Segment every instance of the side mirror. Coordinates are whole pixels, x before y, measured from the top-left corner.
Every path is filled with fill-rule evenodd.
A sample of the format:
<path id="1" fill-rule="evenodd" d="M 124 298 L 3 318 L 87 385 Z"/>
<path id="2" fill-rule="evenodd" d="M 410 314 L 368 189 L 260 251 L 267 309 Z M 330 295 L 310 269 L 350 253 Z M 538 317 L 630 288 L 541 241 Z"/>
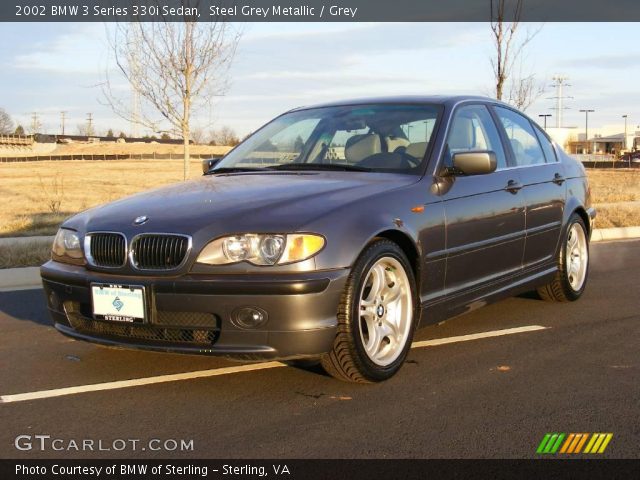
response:
<path id="1" fill-rule="evenodd" d="M 469 151 L 467 152 L 458 152 L 453 154 L 452 162 L 455 170 L 466 175 L 479 175 L 492 173 L 496 170 L 497 164 L 497 159 L 495 153 L 492 151 Z"/>
<path id="2" fill-rule="evenodd" d="M 202 161 L 202 166 L 203 174 L 205 174 L 218 163 L 219 163 L 222 158 L 223 157 L 218 157 L 220 158 L 216 158 L 204 159 Z"/>

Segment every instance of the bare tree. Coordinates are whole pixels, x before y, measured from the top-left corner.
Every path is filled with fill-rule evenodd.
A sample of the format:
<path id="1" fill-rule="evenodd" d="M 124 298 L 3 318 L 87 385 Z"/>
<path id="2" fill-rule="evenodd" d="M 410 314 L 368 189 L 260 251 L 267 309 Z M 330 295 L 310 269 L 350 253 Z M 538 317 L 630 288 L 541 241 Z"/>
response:
<path id="1" fill-rule="evenodd" d="M 0 108 L 0 134 L 7 135 L 14 133 L 14 125 L 13 121 L 8 113 L 4 109 Z"/>
<path id="2" fill-rule="evenodd" d="M 92 129 L 90 129 L 88 125 L 85 123 L 81 123 L 76 126 L 77 135 L 82 136 L 86 136 L 88 137 L 93 135 Z"/>
<path id="3" fill-rule="evenodd" d="M 507 102 L 520 110 L 525 111 L 539 98 L 545 93 L 545 87 L 544 83 L 537 80 L 534 74 L 524 76 L 520 76 L 510 82 L 509 92 Z"/>
<path id="4" fill-rule="evenodd" d="M 195 144 L 203 144 L 205 141 L 205 134 L 203 129 L 199 127 L 195 128 L 191 128 L 191 138 Z"/>
<path id="5" fill-rule="evenodd" d="M 229 146 L 234 146 L 241 142 L 239 138 L 233 129 L 227 126 L 224 126 L 217 130 L 213 130 L 210 135 L 210 145 Z"/>
<path id="6" fill-rule="evenodd" d="M 490 59 L 493 70 L 495 83 L 495 97 L 499 100 L 505 100 L 514 105 L 525 109 L 542 94 L 533 74 L 523 75 L 520 68 L 520 76 L 516 79 L 511 79 L 507 100 L 505 97 L 507 83 L 512 76 L 513 67 L 517 60 L 521 58 L 524 49 L 538 33 L 540 29 L 533 31 L 526 31 L 524 36 L 519 36 L 524 0 L 490 0 L 491 16 L 491 27 L 496 55 Z"/>
<path id="7" fill-rule="evenodd" d="M 115 25 L 111 45 L 119 71 L 129 83 L 135 100 L 118 98 L 114 93 L 108 77 L 104 88 L 105 98 L 114 111 L 126 120 L 140 124 L 159 133 L 159 125 L 165 121 L 182 136 L 184 149 L 184 179 L 189 177 L 191 125 L 192 113 L 213 97 L 224 94 L 228 87 L 228 72 L 241 34 L 227 23 L 215 21 L 199 23 L 194 16 L 185 16 L 181 23 L 161 22 L 140 22 Z M 191 0 L 182 0 L 183 6 L 195 3 Z M 141 107 L 136 109 L 137 99 L 141 100 Z"/>

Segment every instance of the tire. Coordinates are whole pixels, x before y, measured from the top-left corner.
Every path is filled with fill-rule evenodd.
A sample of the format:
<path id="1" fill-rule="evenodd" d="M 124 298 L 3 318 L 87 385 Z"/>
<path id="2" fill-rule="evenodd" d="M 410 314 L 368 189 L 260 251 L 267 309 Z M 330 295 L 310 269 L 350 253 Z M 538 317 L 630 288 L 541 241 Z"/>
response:
<path id="1" fill-rule="evenodd" d="M 400 369 L 409 351 L 418 316 L 416 284 L 413 272 L 407 257 L 397 244 L 384 238 L 374 241 L 367 246 L 354 264 L 341 297 L 337 315 L 338 323 L 337 334 L 331 351 L 321 357 L 321 363 L 326 372 L 340 380 L 361 383 L 379 382 L 390 378 Z"/>
<path id="2" fill-rule="evenodd" d="M 312 358 L 305 358 L 288 360 L 283 362 L 293 367 L 303 369 L 307 369 L 315 367 L 320 365 L 320 358 Z"/>
<path id="3" fill-rule="evenodd" d="M 566 229 L 562 238 L 562 242 L 557 259 L 557 265 L 558 269 L 552 281 L 546 285 L 538 288 L 537 292 L 542 299 L 547 301 L 562 302 L 574 301 L 579 299 L 583 293 L 587 283 L 589 268 L 589 244 L 587 231 L 583 219 L 575 212 L 570 218 Z"/>

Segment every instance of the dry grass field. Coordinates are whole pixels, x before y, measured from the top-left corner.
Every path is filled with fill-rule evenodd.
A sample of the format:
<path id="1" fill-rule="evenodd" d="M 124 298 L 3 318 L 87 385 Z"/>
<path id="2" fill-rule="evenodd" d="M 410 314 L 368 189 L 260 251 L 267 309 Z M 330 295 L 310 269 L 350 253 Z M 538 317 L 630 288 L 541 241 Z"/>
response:
<path id="1" fill-rule="evenodd" d="M 594 203 L 612 203 L 632 201 L 640 201 L 640 169 L 626 170 L 616 170 L 590 169 L 588 172 Z M 640 225 L 639 221 L 634 225 Z"/>
<path id="2" fill-rule="evenodd" d="M 51 257 L 51 246 L 50 242 L 46 242 L 29 240 L 25 240 L 15 244 L 7 245 L 0 244 L 0 269 L 20 267 L 39 266 L 46 262 Z"/>
<path id="3" fill-rule="evenodd" d="M 31 148 L 10 148 L 0 146 L 0 157 L 16 157 L 38 155 L 78 155 L 82 154 L 89 155 L 119 155 L 160 154 L 173 154 L 178 155 L 182 153 L 183 149 L 182 145 L 178 144 L 146 143 L 126 143 L 106 142 L 96 143 L 78 142 L 67 144 L 36 144 Z M 195 155 L 200 154 L 225 154 L 230 148 L 225 146 L 191 145 L 191 153 Z"/>
<path id="4" fill-rule="evenodd" d="M 123 161 L 71 161 L 14 163 L 0 164 L 0 196 L 0 237 L 43 235 L 53 235 L 62 221 L 67 217 L 82 210 L 142 191 L 182 180 L 182 164 L 181 160 L 141 161 Z M 589 174 L 594 200 L 598 209 L 597 226 L 603 228 L 640 225 L 640 205 L 609 205 L 617 202 L 640 201 L 640 170 L 624 171 L 589 170 Z M 30 248 L 26 246 L 13 253 L 6 249 L 0 252 L 0 268 L 41 264 L 48 254 L 42 247 Z M 191 166 L 191 175 L 194 179 L 201 175 L 201 162 L 193 160 Z M 597 206 L 598 202 L 609 204 Z"/>
<path id="5" fill-rule="evenodd" d="M 85 209 L 135 193 L 182 180 L 182 164 L 181 160 L 144 161 L 129 161 L 124 160 L 107 162 L 69 161 L 16 163 L 0 164 L 0 193 L 2 200 L 0 204 L 0 237 L 40 235 L 52 235 L 64 218 Z M 595 204 L 604 203 L 640 201 L 640 170 L 624 171 L 589 170 L 589 174 Z M 601 206 L 599 210 L 598 227 L 640 225 L 640 208 L 616 206 Z M 201 175 L 201 162 L 193 160 L 191 167 L 191 176 L 195 178 Z"/>
<path id="6" fill-rule="evenodd" d="M 0 237 L 39 235 L 53 235 L 64 218 L 88 208 L 115 200 L 122 197 L 163 185 L 182 181 L 182 160 L 168 160 L 156 161 L 148 160 L 138 161 L 120 160 L 118 161 L 74 161 L 11 163 L 0 164 L 0 195 L 2 199 L 0 203 Z M 202 174 L 201 163 L 198 159 L 191 162 L 191 175 L 194 179 Z"/>

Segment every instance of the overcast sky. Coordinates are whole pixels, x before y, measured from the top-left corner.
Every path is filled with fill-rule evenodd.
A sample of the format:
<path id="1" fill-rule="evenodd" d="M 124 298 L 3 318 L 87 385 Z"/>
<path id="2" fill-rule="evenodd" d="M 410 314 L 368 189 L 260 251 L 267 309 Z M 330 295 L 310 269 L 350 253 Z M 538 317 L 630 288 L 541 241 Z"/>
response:
<path id="1" fill-rule="evenodd" d="M 404 94 L 491 94 L 493 81 L 489 57 L 492 52 L 491 34 L 488 23 L 458 23 L 372 24 L 255 23 L 238 25 L 244 32 L 231 74 L 231 87 L 227 94 L 199 112 L 194 120 L 194 125 L 230 126 L 242 135 L 255 129 L 274 116 L 292 107 L 352 97 Z M 19 124 L 29 125 L 31 112 L 37 111 L 46 131 L 59 132 L 61 109 L 68 112 L 67 133 L 76 133 L 77 125 L 84 122 L 88 112 L 92 112 L 98 132 L 111 128 L 128 132 L 132 129 L 102 104 L 99 84 L 104 81 L 106 69 L 112 67 L 103 23 L 11 24 L 3 23 L 0 33 L 0 67 L 0 107 L 5 108 Z M 577 111 L 587 107 L 597 111 L 590 116 L 590 126 L 618 125 L 623 129 L 622 114 L 629 114 L 630 128 L 640 124 L 640 51 L 638 47 L 639 24 L 547 23 L 527 48 L 523 70 L 550 84 L 553 74 L 567 75 L 571 86 L 565 92 L 573 98 L 566 101 L 565 126 L 584 126 L 584 116 Z M 552 113 L 554 90 L 550 88 L 526 113 L 535 118 L 542 113 Z M 522 25 L 535 30 L 541 25 Z"/>

